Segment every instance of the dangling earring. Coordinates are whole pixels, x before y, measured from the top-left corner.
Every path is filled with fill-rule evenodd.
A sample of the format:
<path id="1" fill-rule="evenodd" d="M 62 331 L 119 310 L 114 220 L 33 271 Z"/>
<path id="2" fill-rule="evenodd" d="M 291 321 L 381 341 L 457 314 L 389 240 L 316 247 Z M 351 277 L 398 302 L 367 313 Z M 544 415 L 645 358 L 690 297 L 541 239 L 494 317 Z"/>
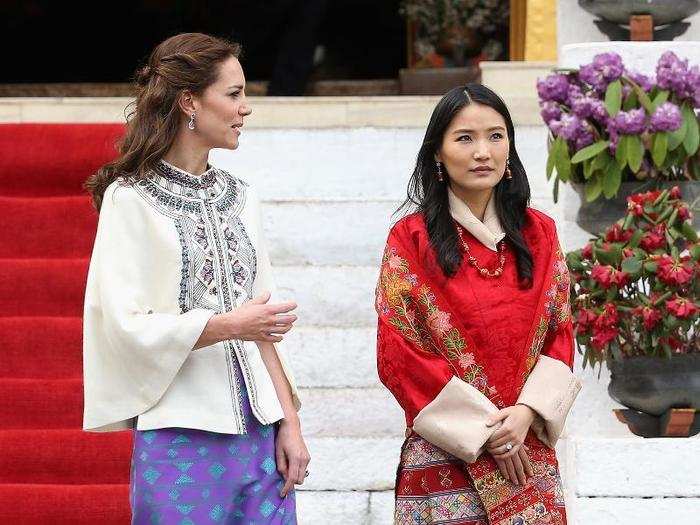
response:
<path id="1" fill-rule="evenodd" d="M 194 111 L 191 115 L 191 116 L 190 120 L 188 124 L 188 127 L 190 130 L 194 130 L 195 128 L 195 115 Z"/>
<path id="2" fill-rule="evenodd" d="M 442 167 L 441 162 L 437 161 L 436 160 L 437 174 L 437 178 L 439 182 L 443 182 L 444 178 L 443 177 Z"/>
<path id="3" fill-rule="evenodd" d="M 505 173 L 505 176 L 507 180 L 511 180 L 513 177 L 512 178 L 512 173 L 509 166 L 510 166 L 510 162 L 508 157 L 507 160 Z"/>

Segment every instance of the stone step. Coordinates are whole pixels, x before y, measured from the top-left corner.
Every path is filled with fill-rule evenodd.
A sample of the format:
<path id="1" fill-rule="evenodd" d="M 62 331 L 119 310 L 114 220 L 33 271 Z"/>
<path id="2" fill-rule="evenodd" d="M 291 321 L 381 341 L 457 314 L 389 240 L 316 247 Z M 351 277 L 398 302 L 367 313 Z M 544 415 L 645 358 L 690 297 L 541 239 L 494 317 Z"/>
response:
<path id="1" fill-rule="evenodd" d="M 384 388 L 361 388 L 349 389 L 345 388 L 327 389 L 300 389 L 303 406 L 300 414 L 304 435 L 310 437 L 340 437 L 344 438 L 381 437 L 401 438 L 405 431 L 405 420 L 403 411 L 389 391 Z"/>
<path id="2" fill-rule="evenodd" d="M 401 201 L 395 200 L 381 201 L 286 201 L 264 202 L 262 208 L 263 222 L 271 259 L 275 266 L 314 265 L 346 265 L 351 266 L 378 265 L 385 245 L 390 226 L 406 213 L 394 214 Z M 533 199 L 530 205 L 556 217 L 556 209 L 548 196 L 547 199 Z"/>
<path id="3" fill-rule="evenodd" d="M 384 491 L 393 489 L 403 438 L 320 438 L 309 437 L 306 441 L 312 458 L 308 468 L 310 474 L 305 483 L 299 488 L 303 491 Z"/>
<path id="4" fill-rule="evenodd" d="M 300 525 L 393 525 L 394 497 L 393 491 L 334 491 L 330 492 L 314 491 L 298 491 L 297 496 L 297 517 Z"/>
<path id="5" fill-rule="evenodd" d="M 300 387 L 335 388 L 350 387 L 354 388 L 371 387 L 378 387 L 380 383 L 376 371 L 376 328 L 314 328 L 300 327 L 294 329 L 285 336 L 286 347 L 291 357 L 297 382 Z"/>
<path id="6" fill-rule="evenodd" d="M 598 497 L 596 498 L 576 498 L 569 513 L 574 517 L 572 525 L 657 525 L 662 524 L 685 525 L 697 525 L 700 514 L 700 498 L 665 498 L 661 497 L 641 498 L 628 498 Z"/>
<path id="7" fill-rule="evenodd" d="M 700 455 L 700 440 L 696 438 L 658 439 L 645 439 L 640 437 L 616 438 L 579 437 L 572 439 L 572 452 L 576 467 L 574 483 L 575 494 L 579 497 L 675 497 L 700 498 L 700 481 L 695 468 L 690 467 Z"/>
<path id="8" fill-rule="evenodd" d="M 405 198 L 407 184 L 414 167 L 417 154 L 424 135 L 424 123 L 420 127 L 406 129 L 356 128 L 306 129 L 269 129 L 244 131 L 239 150 L 213 150 L 210 159 L 213 164 L 246 180 L 254 186 L 262 201 L 375 200 L 401 201 Z M 547 149 L 547 128 L 542 125 L 516 127 L 516 145 L 521 159 L 526 169 L 534 198 L 551 201 L 551 188 L 545 177 Z"/>
<path id="9" fill-rule="evenodd" d="M 325 266 L 275 267 L 275 280 L 277 284 L 279 297 L 285 300 L 295 300 L 299 306 L 295 312 L 299 317 L 298 325 L 303 326 L 328 327 L 369 327 L 376 326 L 376 316 L 374 308 L 374 296 L 379 267 Z"/>

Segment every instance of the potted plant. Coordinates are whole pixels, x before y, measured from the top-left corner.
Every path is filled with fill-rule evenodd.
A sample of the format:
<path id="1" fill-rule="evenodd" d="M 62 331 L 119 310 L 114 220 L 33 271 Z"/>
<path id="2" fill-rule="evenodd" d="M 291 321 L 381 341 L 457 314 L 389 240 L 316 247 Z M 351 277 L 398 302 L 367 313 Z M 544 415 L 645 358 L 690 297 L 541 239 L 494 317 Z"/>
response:
<path id="1" fill-rule="evenodd" d="M 407 20 L 407 34 L 408 68 L 400 71 L 401 93 L 406 94 L 442 94 L 457 84 L 480 80 L 478 64 L 481 60 L 495 60 L 503 57 L 505 50 L 504 44 L 509 25 L 509 2 L 505 0 L 403 0 L 399 11 Z"/>
<path id="2" fill-rule="evenodd" d="M 670 51 L 663 54 L 657 65 L 655 79 L 625 69 L 621 57 L 615 53 L 596 54 L 593 61 L 577 70 L 560 70 L 537 82 L 542 117 L 550 131 L 550 145 L 546 173 L 549 180 L 554 172 L 554 200 L 558 200 L 559 182 L 571 182 L 581 197 L 582 202 L 576 222 L 591 234 L 601 231 L 623 213 L 627 196 L 641 190 L 680 185 L 685 195 L 692 200 L 700 193 L 697 182 L 700 177 L 700 132 L 695 108 L 700 107 L 700 66 L 688 67 L 688 60 L 682 60 Z"/>
<path id="3" fill-rule="evenodd" d="M 681 200 L 680 190 L 677 186 L 670 189 L 649 191 L 628 197 L 628 209 L 624 217 L 580 249 L 567 254 L 567 262 L 572 278 L 572 310 L 577 348 L 583 355 L 583 366 L 606 363 L 612 374 L 609 389 L 610 396 L 627 407 L 657 418 L 674 408 L 700 409 L 700 271 L 700 245 L 697 234 L 691 224 L 691 212 L 688 204 Z"/>

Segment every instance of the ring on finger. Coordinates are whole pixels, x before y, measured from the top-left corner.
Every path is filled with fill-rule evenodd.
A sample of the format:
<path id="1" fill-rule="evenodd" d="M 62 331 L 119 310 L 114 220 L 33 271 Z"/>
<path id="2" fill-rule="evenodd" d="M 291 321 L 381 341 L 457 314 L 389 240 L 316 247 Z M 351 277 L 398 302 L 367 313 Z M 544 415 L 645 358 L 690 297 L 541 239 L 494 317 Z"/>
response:
<path id="1" fill-rule="evenodd" d="M 506 452 L 507 451 L 511 451 L 513 447 L 513 444 L 511 442 L 507 442 L 505 445 Z"/>

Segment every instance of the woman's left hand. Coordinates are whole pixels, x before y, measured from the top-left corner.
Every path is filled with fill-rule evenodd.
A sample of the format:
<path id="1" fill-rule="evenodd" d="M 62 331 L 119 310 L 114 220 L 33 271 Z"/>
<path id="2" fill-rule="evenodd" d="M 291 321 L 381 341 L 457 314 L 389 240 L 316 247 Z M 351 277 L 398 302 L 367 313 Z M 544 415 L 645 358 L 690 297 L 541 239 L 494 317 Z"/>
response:
<path id="1" fill-rule="evenodd" d="M 528 406 L 519 404 L 502 409 L 496 414 L 492 416 L 486 426 L 492 426 L 499 421 L 503 422 L 500 428 L 494 432 L 487 442 L 486 447 L 487 451 L 496 459 L 504 459 L 509 458 L 517 454 L 519 449 L 523 444 L 528 431 L 537 414 Z M 508 443 L 511 445 L 510 449 L 506 448 Z"/>
<path id="2" fill-rule="evenodd" d="M 310 461 L 310 455 L 303 439 L 299 422 L 283 419 L 280 423 L 277 434 L 276 443 L 276 454 L 277 468 L 285 480 L 285 483 L 280 493 L 281 497 L 285 497 L 293 488 L 295 484 L 303 484 L 306 476 L 307 467 Z"/>

